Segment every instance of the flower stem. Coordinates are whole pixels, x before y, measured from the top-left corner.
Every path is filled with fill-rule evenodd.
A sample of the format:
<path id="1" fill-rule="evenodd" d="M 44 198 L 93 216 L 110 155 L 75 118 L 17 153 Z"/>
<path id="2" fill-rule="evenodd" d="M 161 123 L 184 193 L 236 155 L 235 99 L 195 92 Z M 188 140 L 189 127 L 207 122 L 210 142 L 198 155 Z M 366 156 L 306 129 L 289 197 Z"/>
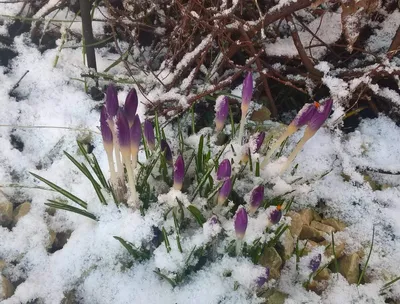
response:
<path id="1" fill-rule="evenodd" d="M 263 162 L 261 164 L 261 169 L 263 169 L 267 164 L 269 160 L 272 155 L 286 139 L 288 137 L 294 133 L 294 132 L 298 129 L 292 126 L 290 124 L 285 131 L 281 136 L 270 148 L 268 152 L 264 158 Z"/>
<path id="2" fill-rule="evenodd" d="M 238 141 L 240 145 L 242 143 L 242 139 L 244 134 L 244 129 L 246 118 L 247 112 L 242 112 L 242 113 L 240 124 L 240 128 L 239 130 Z"/>
<path id="3" fill-rule="evenodd" d="M 290 155 L 287 160 L 283 167 L 281 169 L 280 174 L 282 174 L 286 171 L 289 166 L 293 161 L 297 155 L 301 150 L 304 145 L 315 133 L 316 132 L 312 130 L 308 127 L 307 127 L 303 136 L 296 146 L 295 148 Z"/>
<path id="4" fill-rule="evenodd" d="M 241 256 L 242 254 L 242 241 L 241 239 L 237 239 L 236 242 L 236 256 Z"/>

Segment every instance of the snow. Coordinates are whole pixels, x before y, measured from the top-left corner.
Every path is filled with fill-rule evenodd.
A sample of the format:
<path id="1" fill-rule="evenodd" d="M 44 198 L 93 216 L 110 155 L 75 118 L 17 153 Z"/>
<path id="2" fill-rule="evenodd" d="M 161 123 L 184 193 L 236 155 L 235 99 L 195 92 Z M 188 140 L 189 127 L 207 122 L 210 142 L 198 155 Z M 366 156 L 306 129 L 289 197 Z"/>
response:
<path id="1" fill-rule="evenodd" d="M 308 26 L 311 31 L 318 34 L 327 45 L 331 44 L 335 42 L 341 37 L 342 30 L 340 13 L 329 12 L 311 22 Z M 291 57 L 298 56 L 298 53 L 291 36 L 284 38 L 279 38 L 273 43 L 267 43 L 265 46 L 265 51 L 267 55 L 276 56 L 287 56 Z M 307 31 L 303 30 L 301 24 L 296 23 L 296 28 L 304 48 L 315 45 L 321 43 L 313 37 L 314 36 Z M 313 58 L 319 59 L 327 52 L 325 47 L 318 46 L 310 49 L 305 49 L 308 55 Z"/>
<path id="2" fill-rule="evenodd" d="M 154 251 L 154 255 L 147 261 L 133 261 L 132 267 L 127 267 L 125 261 L 132 261 L 128 253 L 113 236 L 118 236 L 138 247 L 154 238 L 154 227 L 163 227 L 169 232 L 174 230 L 174 223 L 171 217 L 164 220 L 165 210 L 178 206 L 177 197 L 186 207 L 190 205 L 203 206 L 207 201 L 199 197 L 192 201 L 190 196 L 177 190 L 160 188 L 155 177 L 150 178 L 159 194 L 156 203 L 142 216 L 140 212 L 110 204 L 106 206 L 100 205 L 89 183 L 63 155 L 65 150 L 83 161 L 77 150 L 76 140 L 91 137 L 95 147 L 94 152 L 102 168 L 108 168 L 98 129 L 99 113 L 96 109 L 101 103 L 94 101 L 84 93 L 82 83 L 76 80 L 85 69 L 80 49 L 63 49 L 57 68 L 51 67 L 58 50 L 48 50 L 41 54 L 29 41 L 28 34 L 15 38 L 13 47 L 19 52 L 7 73 L 5 67 L 0 67 L 0 148 L 0 191 L 18 203 L 29 200 L 33 208 L 12 230 L 0 228 L 0 258 L 8 263 L 6 274 L 14 282 L 21 281 L 12 297 L 1 302 L 5 304 L 30 303 L 39 298 L 46 304 L 60 303 L 66 293 L 74 291 L 81 303 L 263 303 L 256 295 L 256 279 L 265 272 L 264 268 L 243 257 L 231 257 L 226 254 L 187 277 L 184 283 L 174 288 L 155 273 L 156 268 L 166 275 L 182 271 L 192 249 L 201 247 L 225 233 L 227 242 L 236 239 L 232 219 L 219 218 L 220 223 L 211 221 L 212 212 L 207 212 L 207 221 L 203 226 L 197 225 L 181 236 L 183 253 L 178 250 L 176 233 L 170 234 L 171 252 L 162 244 Z M 321 128 L 307 143 L 294 161 L 299 167 L 293 175 L 289 173 L 279 176 L 280 169 L 290 152 L 302 135 L 302 130 L 292 136 L 283 151 L 283 156 L 269 163 L 258 179 L 246 170 L 246 177 L 236 182 L 235 188 L 241 196 L 247 194 L 257 185 L 264 181 L 272 186 L 265 190 L 267 197 L 272 198 L 293 191 L 295 210 L 325 202 L 325 215 L 343 219 L 349 227 L 336 235 L 337 239 L 346 243 L 346 252 L 350 253 L 369 248 L 373 225 L 376 231 L 375 242 L 366 273 L 370 281 L 364 285 L 351 285 L 340 275 L 332 275 L 327 289 L 320 295 L 304 290 L 302 283 L 310 273 L 308 267 L 310 259 L 324 249 L 319 246 L 300 261 L 300 277 L 297 271 L 294 257 L 287 261 L 281 277 L 276 281 L 276 287 L 290 296 L 285 303 L 386 303 L 379 291 L 383 284 L 400 274 L 400 204 L 400 146 L 400 127 L 387 117 L 381 115 L 375 119 L 364 119 L 354 133 L 345 134 L 333 124 L 344 112 L 338 101 L 345 99 L 356 86 L 331 75 L 328 64 L 321 62 L 317 67 L 326 74 L 323 79 L 335 101 L 335 110 L 326 127 Z M 29 171 L 37 173 L 87 201 L 90 211 L 99 217 L 98 222 L 67 212 L 59 211 L 53 216 L 48 215 L 44 204 L 47 199 L 58 198 L 57 193 L 36 188 L 40 184 L 29 175 Z M 250 243 L 260 237 L 269 238 L 263 232 L 269 224 L 267 218 L 273 207 L 268 207 L 251 216 L 244 241 Z M 50 229 L 56 232 L 73 231 L 64 248 L 53 253 L 47 251 Z M 332 24 L 335 33 L 342 30 L 337 26 L 340 14 L 326 13 L 319 33 L 329 44 L 339 39 L 334 35 L 326 38 L 323 33 Z M 267 47 L 268 55 L 293 52 L 291 38 L 284 38 Z M 105 49 L 97 49 L 99 70 L 104 70 L 116 56 Z M 148 97 L 158 96 L 162 100 L 173 98 L 185 102 L 177 90 L 166 94 L 159 88 L 153 88 Z M 371 39 L 389 36 L 398 19 L 390 19 Z M 200 134 L 212 134 L 212 129 L 205 129 L 185 140 L 187 145 L 196 148 Z M 168 125 L 165 131 L 172 148 L 176 151 L 177 141 L 176 130 Z M 238 173 L 240 155 L 236 155 L 228 148 L 221 157 L 235 160 L 233 172 Z M 18 90 L 19 98 L 9 97 L 8 92 L 26 71 L 30 71 L 23 79 Z M 20 152 L 9 143 L 11 133 L 24 141 L 24 149 Z M 176 69 L 177 74 L 196 52 L 201 52 L 210 39 L 183 59 Z M 387 186 L 375 191 L 364 178 L 368 174 L 378 183 Z M 8 14 L 17 13 L 19 5 L 0 4 Z M 379 93 L 388 98 L 399 99 L 398 94 L 385 88 Z M 400 285 L 394 284 L 390 296 L 394 299 L 400 299 Z M 124 101 L 130 87 L 124 86 L 119 93 L 120 103 Z M 311 37 L 306 32 L 300 32 L 304 46 L 309 44 Z M 145 117 L 145 106 L 140 102 L 138 110 L 141 119 Z M 153 77 L 139 74 L 138 78 L 155 84 Z M 117 76 L 123 74 L 122 68 L 116 67 L 110 72 Z M 323 56 L 322 48 L 312 50 L 314 56 Z M 377 170 L 391 171 L 394 175 L 372 172 Z M 309 26 L 315 31 L 318 19 Z M 240 97 L 240 85 L 233 93 Z M 145 99 L 139 92 L 139 99 L 145 103 Z M 211 147 L 212 152 L 218 151 L 218 147 Z M 328 261 L 324 256 L 321 265 Z M 237 152 L 241 146 L 234 144 Z M 362 265 L 367 261 L 364 255 Z"/>

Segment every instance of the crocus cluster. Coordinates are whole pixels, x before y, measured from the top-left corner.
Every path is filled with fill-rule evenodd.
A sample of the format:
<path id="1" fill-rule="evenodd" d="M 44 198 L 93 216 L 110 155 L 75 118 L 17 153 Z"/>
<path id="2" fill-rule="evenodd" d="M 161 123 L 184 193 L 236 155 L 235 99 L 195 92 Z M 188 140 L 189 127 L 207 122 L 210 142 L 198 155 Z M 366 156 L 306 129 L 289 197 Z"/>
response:
<path id="1" fill-rule="evenodd" d="M 124 199 L 123 187 L 124 183 L 124 165 L 128 176 L 128 182 L 131 198 L 131 202 L 137 203 L 137 196 L 135 186 L 135 182 L 134 171 L 137 165 L 138 152 L 142 136 L 142 128 L 140 119 L 136 112 L 138 107 L 138 97 L 135 89 L 132 89 L 127 96 L 123 107 L 119 106 L 117 91 L 114 85 L 110 84 L 107 88 L 106 93 L 106 100 L 105 107 L 101 110 L 100 121 L 100 127 L 103 139 L 104 147 L 107 155 L 109 166 L 111 184 L 116 191 L 117 197 L 120 201 Z M 144 137 L 150 150 L 155 148 L 155 139 L 153 127 L 150 121 L 146 121 L 144 125 Z"/>
<path id="2" fill-rule="evenodd" d="M 283 143 L 286 138 L 296 132 L 300 128 L 305 125 L 307 125 L 304 135 L 290 155 L 281 170 L 281 174 L 285 171 L 301 150 L 304 145 L 318 130 L 324 123 L 328 117 L 332 109 L 333 102 L 332 99 L 328 99 L 322 104 L 316 102 L 304 105 L 279 139 L 271 146 L 269 151 L 264 159 L 261 167 L 265 167 L 269 159 L 279 146 Z"/>

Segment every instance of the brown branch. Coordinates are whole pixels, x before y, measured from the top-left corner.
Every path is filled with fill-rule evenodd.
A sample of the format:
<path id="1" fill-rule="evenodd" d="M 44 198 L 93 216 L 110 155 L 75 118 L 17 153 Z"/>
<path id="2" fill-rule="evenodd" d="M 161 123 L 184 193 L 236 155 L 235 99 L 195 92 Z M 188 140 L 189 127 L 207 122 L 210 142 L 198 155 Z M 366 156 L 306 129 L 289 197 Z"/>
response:
<path id="1" fill-rule="evenodd" d="M 292 38 L 301 60 L 309 73 L 312 74 L 309 76 L 317 76 L 313 78 L 315 78 L 319 79 L 322 77 L 323 73 L 315 69 L 314 65 L 310 59 L 307 55 L 307 54 L 300 39 L 299 35 L 293 21 L 293 19 L 290 15 L 286 17 L 286 19 L 288 23 L 292 23 L 293 27 L 291 32 Z"/>
<path id="2" fill-rule="evenodd" d="M 400 49 L 400 26 L 399 26 L 396 33 L 394 38 L 393 39 L 388 51 L 388 58 L 391 59 Z"/>

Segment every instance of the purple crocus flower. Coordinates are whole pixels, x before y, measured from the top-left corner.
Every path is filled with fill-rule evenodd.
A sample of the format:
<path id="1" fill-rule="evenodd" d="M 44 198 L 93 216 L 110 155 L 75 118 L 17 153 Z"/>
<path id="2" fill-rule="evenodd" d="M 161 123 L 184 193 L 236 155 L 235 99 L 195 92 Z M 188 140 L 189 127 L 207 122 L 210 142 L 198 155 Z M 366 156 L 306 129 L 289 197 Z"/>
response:
<path id="1" fill-rule="evenodd" d="M 275 210 L 272 211 L 269 216 L 269 219 L 272 224 L 275 224 L 279 222 L 282 216 L 282 212 L 281 207 L 282 206 L 278 205 Z"/>
<path id="2" fill-rule="evenodd" d="M 313 102 L 315 103 L 308 103 L 304 105 L 302 109 L 298 112 L 296 116 L 293 120 L 290 125 L 296 128 L 296 130 L 301 127 L 307 124 L 312 118 L 317 111 L 318 107 L 320 106 L 318 102 Z"/>
<path id="3" fill-rule="evenodd" d="M 228 159 L 224 159 L 219 165 L 218 169 L 217 170 L 217 180 L 224 180 L 230 177 L 231 175 L 231 164 L 229 160 Z"/>
<path id="4" fill-rule="evenodd" d="M 177 158 L 174 165 L 174 172 L 173 177 L 174 181 L 173 188 L 177 190 L 181 190 L 183 185 L 184 175 L 185 169 L 184 165 L 184 161 L 182 155 L 180 154 Z"/>
<path id="5" fill-rule="evenodd" d="M 253 82 L 252 73 L 250 72 L 249 71 L 247 75 L 245 78 L 243 83 L 242 96 L 242 106 L 241 104 L 242 115 L 248 111 L 249 105 L 252 98 L 253 90 Z"/>
<path id="6" fill-rule="evenodd" d="M 165 139 L 161 139 L 160 143 L 161 151 L 165 153 L 165 157 L 167 162 L 172 165 L 172 152 L 170 148 L 170 147 Z"/>
<path id="7" fill-rule="evenodd" d="M 112 83 L 110 83 L 107 88 L 106 93 L 106 106 L 109 118 L 111 119 L 115 116 L 117 115 L 119 106 L 118 102 L 118 98 L 117 91 L 115 87 Z"/>
<path id="8" fill-rule="evenodd" d="M 140 119 L 138 115 L 135 115 L 132 126 L 130 128 L 130 138 L 131 152 L 134 157 L 137 155 L 139 149 L 141 138 L 141 123 Z"/>
<path id="9" fill-rule="evenodd" d="M 253 189 L 250 198 L 250 205 L 249 209 L 251 214 L 254 214 L 257 209 L 258 209 L 262 202 L 264 197 L 264 187 L 263 185 L 259 185 L 259 186 Z"/>
<path id="10" fill-rule="evenodd" d="M 113 137 L 112 132 L 107 122 L 107 111 L 105 107 L 103 107 L 101 111 L 100 118 L 100 127 L 103 140 L 103 143 L 106 149 L 108 148 L 111 148 L 112 150 L 113 144 Z"/>
<path id="11" fill-rule="evenodd" d="M 213 215 L 209 220 L 209 223 L 212 225 L 218 224 L 219 223 L 217 215 Z"/>
<path id="12" fill-rule="evenodd" d="M 226 201 L 229 196 L 232 189 L 232 183 L 230 178 L 227 178 L 224 182 L 222 186 L 219 191 L 218 198 L 218 204 L 221 205 Z"/>
<path id="13" fill-rule="evenodd" d="M 261 131 L 263 132 L 259 132 L 253 135 L 250 140 L 250 145 L 252 152 L 253 153 L 257 153 L 260 149 L 264 141 L 265 137 L 265 132 Z"/>
<path id="14" fill-rule="evenodd" d="M 150 150 L 154 150 L 155 148 L 155 136 L 153 127 L 152 123 L 148 120 L 145 120 L 144 125 L 144 136 L 147 142 L 147 144 Z"/>
<path id="15" fill-rule="evenodd" d="M 261 276 L 257 279 L 257 283 L 256 281 L 258 287 L 262 287 L 268 280 L 270 275 L 270 270 L 267 266 L 265 269 L 265 274 Z"/>
<path id="16" fill-rule="evenodd" d="M 317 271 L 320 266 L 322 257 L 321 254 L 319 254 L 317 255 L 310 260 L 309 267 L 312 271 L 313 272 Z"/>
<path id="17" fill-rule="evenodd" d="M 117 128 L 117 136 L 121 152 L 124 156 L 129 156 L 130 158 L 130 132 L 128 120 L 122 110 L 119 110 L 117 116 L 116 124 Z"/>
<path id="18" fill-rule="evenodd" d="M 130 127 L 134 122 L 135 117 L 138 105 L 138 99 L 136 90 L 133 88 L 128 94 L 126 98 L 124 106 L 124 111 L 125 111 Z"/>
<path id="19" fill-rule="evenodd" d="M 248 222 L 248 216 L 246 210 L 244 209 L 246 208 L 240 207 L 237 212 L 234 219 L 234 226 L 236 234 L 236 237 L 241 240 L 242 239 L 243 239 L 247 228 Z"/>
<path id="20" fill-rule="evenodd" d="M 216 101 L 215 110 L 216 113 L 215 118 L 216 128 L 216 132 L 220 132 L 223 128 L 229 112 L 229 102 L 227 97 L 225 96 L 219 96 Z"/>
<path id="21" fill-rule="evenodd" d="M 318 106 L 318 108 L 315 112 L 311 119 L 309 120 L 308 125 L 311 130 L 315 133 L 324 123 L 328 117 L 332 109 L 333 101 L 332 99 L 328 99 L 322 105 Z"/>

